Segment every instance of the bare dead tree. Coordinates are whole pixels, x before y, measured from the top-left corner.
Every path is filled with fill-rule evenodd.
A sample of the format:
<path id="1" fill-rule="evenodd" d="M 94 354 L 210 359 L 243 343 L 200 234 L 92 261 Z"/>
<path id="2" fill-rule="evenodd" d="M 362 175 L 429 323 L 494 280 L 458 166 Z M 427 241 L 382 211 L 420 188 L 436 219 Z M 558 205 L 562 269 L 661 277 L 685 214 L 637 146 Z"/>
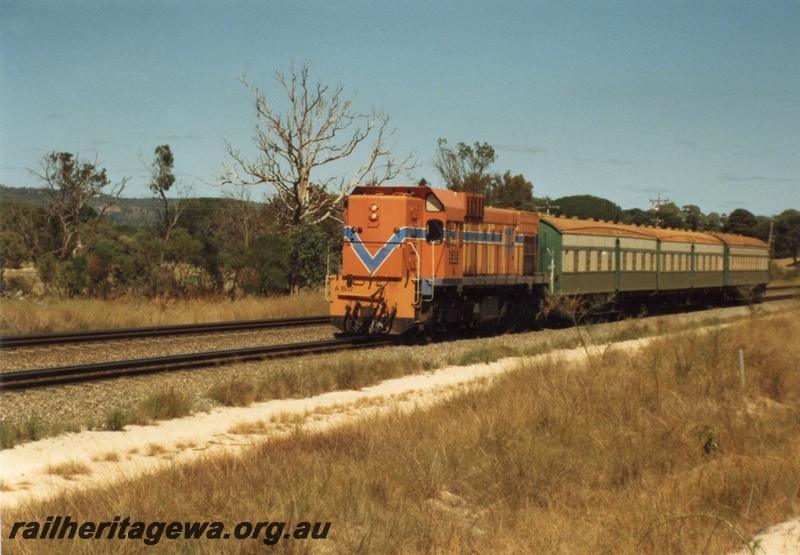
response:
<path id="1" fill-rule="evenodd" d="M 414 167 L 410 156 L 398 162 L 392 157 L 387 144 L 395 132 L 388 128 L 389 117 L 382 112 L 371 115 L 354 113 L 351 99 L 344 98 L 342 85 L 331 90 L 327 84 L 310 82 L 308 64 L 298 71 L 293 64 L 288 76 L 278 69 L 275 77 L 287 96 L 292 110 L 284 115 L 274 111 L 272 102 L 245 75 L 240 79 L 254 97 L 257 120 L 253 142 L 260 153 L 252 162 L 227 142 L 227 152 L 234 163 L 224 163 L 225 173 L 219 178 L 220 184 L 245 185 L 268 184 L 274 186 L 279 200 L 292 214 L 291 227 L 301 223 L 314 224 L 335 216 L 336 208 L 353 188 L 364 183 L 381 184 Z M 349 177 L 316 178 L 317 170 L 351 156 L 362 144 L 366 147 L 369 137 L 374 137 L 365 162 Z"/>
<path id="2" fill-rule="evenodd" d="M 46 190 L 52 201 L 50 211 L 57 219 L 63 232 L 62 246 L 60 250 L 62 259 L 67 257 L 70 244 L 74 241 L 73 254 L 82 252 L 84 248 L 81 232 L 81 217 L 89 207 L 90 200 L 99 199 L 103 190 L 112 183 L 107 177 L 105 169 L 98 169 L 97 159 L 92 163 L 81 161 L 78 155 L 64 152 L 59 153 L 53 152 L 44 156 L 41 165 L 41 172 L 30 171 L 45 182 Z M 92 230 L 108 211 L 118 200 L 129 178 L 125 177 L 119 182 L 113 185 L 107 195 L 108 199 L 100 205 Z"/>

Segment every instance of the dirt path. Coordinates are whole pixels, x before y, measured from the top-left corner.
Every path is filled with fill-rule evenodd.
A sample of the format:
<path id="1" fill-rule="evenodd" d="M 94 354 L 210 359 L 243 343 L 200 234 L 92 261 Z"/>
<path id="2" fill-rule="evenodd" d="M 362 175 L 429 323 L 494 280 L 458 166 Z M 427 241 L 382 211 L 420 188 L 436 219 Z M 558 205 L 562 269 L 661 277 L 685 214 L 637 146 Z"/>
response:
<path id="1" fill-rule="evenodd" d="M 156 471 L 165 466 L 192 462 L 200 457 L 214 456 L 257 444 L 283 434 L 292 433 L 301 422 L 303 431 L 320 431 L 376 412 L 391 410 L 409 411 L 443 401 L 450 395 L 464 388 L 488 383 L 490 379 L 515 367 L 520 359 L 509 358 L 492 363 L 461 367 L 452 367 L 390 380 L 356 391 L 335 391 L 309 398 L 279 400 L 257 403 L 245 408 L 217 408 L 209 412 L 144 426 L 129 425 L 124 431 L 90 431 L 69 434 L 20 445 L 0 452 L 0 472 L 2 476 L 2 508 L 6 509 L 66 491 L 100 487 L 118 480 Z M 556 356 L 574 360 L 587 357 L 584 350 L 576 349 L 541 356 Z M 614 344 L 614 349 L 640 348 L 642 340 Z"/>

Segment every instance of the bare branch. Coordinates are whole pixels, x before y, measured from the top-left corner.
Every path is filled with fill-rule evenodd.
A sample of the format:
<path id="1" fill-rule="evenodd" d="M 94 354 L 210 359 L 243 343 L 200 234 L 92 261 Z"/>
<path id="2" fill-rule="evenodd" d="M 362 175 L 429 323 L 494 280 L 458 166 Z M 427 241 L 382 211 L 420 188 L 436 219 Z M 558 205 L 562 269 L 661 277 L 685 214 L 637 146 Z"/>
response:
<path id="1" fill-rule="evenodd" d="M 223 162 L 225 173 L 219 177 L 220 183 L 238 186 L 253 185 L 271 185 L 276 191 L 278 200 L 292 213 L 292 227 L 302 223 L 318 223 L 335 215 L 345 196 L 355 187 L 370 179 L 377 183 L 382 183 L 415 166 L 409 156 L 397 163 L 392 157 L 386 141 L 395 133 L 388 130 L 388 117 L 383 114 L 370 115 L 352 112 L 352 101 L 344 97 L 342 85 L 332 89 L 327 84 L 310 82 L 308 64 L 298 70 L 293 64 L 288 75 L 277 69 L 275 77 L 292 106 L 287 115 L 273 112 L 272 103 L 244 74 L 240 80 L 252 94 L 257 120 L 252 140 L 258 152 L 254 160 L 248 159 L 226 142 L 226 151 L 232 163 Z M 321 167 L 339 162 L 353 155 L 376 132 L 376 137 L 363 164 L 348 178 L 314 180 L 313 176 Z"/>

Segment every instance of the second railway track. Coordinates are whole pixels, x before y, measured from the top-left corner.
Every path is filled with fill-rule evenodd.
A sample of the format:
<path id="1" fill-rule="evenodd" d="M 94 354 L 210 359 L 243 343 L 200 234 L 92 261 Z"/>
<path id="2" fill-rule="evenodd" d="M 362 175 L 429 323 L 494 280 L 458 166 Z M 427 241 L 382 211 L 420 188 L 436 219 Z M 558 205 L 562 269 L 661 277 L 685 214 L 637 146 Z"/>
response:
<path id="1" fill-rule="evenodd" d="M 138 359 L 9 372 L 0 374 L 0 391 L 20 390 L 79 383 L 129 376 L 206 367 L 234 362 L 241 362 L 281 357 L 306 355 L 360 348 L 376 347 L 396 344 L 396 339 L 368 340 L 362 337 L 353 338 L 256 347 Z"/>
<path id="2" fill-rule="evenodd" d="M 54 333 L 11 335 L 0 336 L 0 349 L 49 346 L 80 343 L 147 338 L 227 332 L 322 325 L 330 323 L 330 317 L 326 315 L 319 316 L 239 321 L 218 322 L 130 328 L 109 329 Z"/>

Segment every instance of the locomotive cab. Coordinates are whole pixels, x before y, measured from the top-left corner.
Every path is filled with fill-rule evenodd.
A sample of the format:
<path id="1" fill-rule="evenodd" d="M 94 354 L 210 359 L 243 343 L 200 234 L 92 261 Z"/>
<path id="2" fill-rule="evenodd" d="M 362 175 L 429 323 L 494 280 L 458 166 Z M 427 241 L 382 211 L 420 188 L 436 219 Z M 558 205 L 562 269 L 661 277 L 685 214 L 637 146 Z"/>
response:
<path id="1" fill-rule="evenodd" d="M 423 295 L 422 282 L 427 275 L 430 285 L 445 251 L 444 244 L 446 221 L 463 221 L 463 210 L 452 191 L 434 191 L 427 187 L 357 187 L 347 199 L 344 208 L 344 243 L 341 274 L 329 278 L 332 323 L 344 332 L 363 334 L 403 333 L 416 326 Z M 450 270 L 451 278 L 457 274 Z"/>

